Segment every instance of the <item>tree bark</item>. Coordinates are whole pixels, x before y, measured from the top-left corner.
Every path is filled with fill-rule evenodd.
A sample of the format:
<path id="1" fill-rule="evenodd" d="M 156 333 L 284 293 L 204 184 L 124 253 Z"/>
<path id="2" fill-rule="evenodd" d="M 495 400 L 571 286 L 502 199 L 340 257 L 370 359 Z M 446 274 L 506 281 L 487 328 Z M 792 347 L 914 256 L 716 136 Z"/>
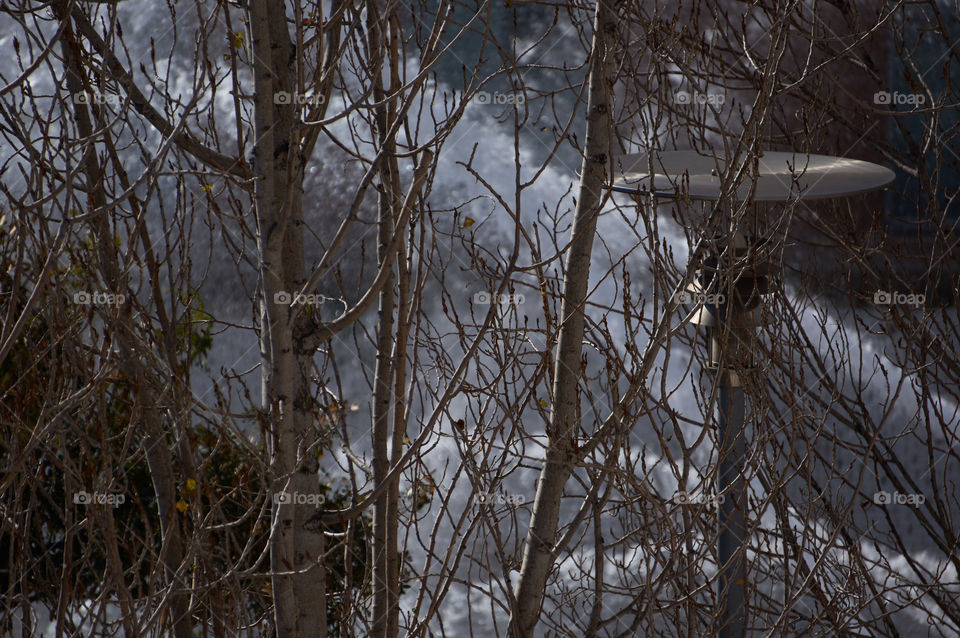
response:
<path id="1" fill-rule="evenodd" d="M 300 347 L 294 336 L 293 308 L 282 293 L 298 292 L 305 281 L 302 206 L 302 156 L 300 150 L 300 135 L 294 103 L 277 104 L 274 97 L 278 92 L 297 93 L 296 75 L 292 66 L 293 53 L 283 4 L 269 4 L 264 0 L 250 2 L 250 23 L 253 41 L 255 96 L 255 199 L 263 299 L 261 305 L 262 394 L 271 461 L 272 492 L 311 494 L 318 492 L 318 440 L 313 426 L 310 370 L 314 351 Z M 323 564 L 324 535 L 322 526 L 310 523 L 316 511 L 308 502 L 274 502 L 270 549 L 275 624 L 277 636 L 327 636 L 326 571 Z"/>
<path id="2" fill-rule="evenodd" d="M 393 100 L 385 99 L 400 84 L 396 35 L 392 13 L 381 17 L 374 3 L 368 3 L 368 47 L 375 65 L 370 71 L 375 103 L 375 125 L 379 155 L 380 193 L 378 207 L 378 267 L 390 269 L 379 295 L 379 317 L 372 417 L 373 471 L 374 484 L 379 485 L 384 482 L 391 468 L 388 444 L 392 439 L 390 431 L 391 409 L 394 403 L 393 384 L 396 372 L 394 315 L 396 304 L 394 261 L 398 252 L 389 250 L 395 234 L 403 234 L 403 228 L 396 225 L 401 196 L 395 138 L 390 133 L 396 114 Z M 398 615 L 399 564 L 396 529 L 396 518 L 397 480 L 375 500 L 373 516 L 373 603 L 371 623 L 371 637 L 378 638 L 396 635 L 395 619 Z M 381 60 L 389 64 L 390 86 L 384 91 Z"/>
<path id="3" fill-rule="evenodd" d="M 515 638 L 525 638 L 532 635 L 540 614 L 547 580 L 554 561 L 553 550 L 559 521 L 561 498 L 575 458 L 574 438 L 577 434 L 579 409 L 578 386 L 581 375 L 581 349 L 584 330 L 584 311 L 596 221 L 601 208 L 611 143 L 607 77 L 605 71 L 612 33 L 616 28 L 615 15 L 608 0 L 597 0 L 589 77 L 584 155 L 570 248 L 567 256 L 550 418 L 547 430 L 546 457 L 540 474 L 530 526 L 524 545 L 520 577 L 516 591 L 517 608 L 512 611 L 509 634 Z"/>
<path id="4" fill-rule="evenodd" d="M 148 371 L 138 351 L 130 302 L 120 305 L 116 317 L 106 317 L 106 321 L 112 322 L 119 347 L 119 364 L 125 376 L 133 381 L 145 430 L 144 445 L 147 462 L 156 496 L 162 538 L 161 557 L 166 575 L 170 582 L 169 610 L 175 638 L 191 638 L 193 634 L 192 618 L 189 605 L 190 597 L 178 575 L 184 556 L 184 544 L 175 505 L 176 497 L 175 476 L 172 456 L 165 437 Z M 88 107 L 74 101 L 74 116 L 81 139 L 88 140 L 82 159 L 82 169 L 88 185 L 88 197 L 92 210 L 102 210 L 108 203 L 102 180 L 102 169 L 93 145 L 95 130 Z M 102 211 L 91 219 L 97 250 L 97 261 L 103 280 L 113 292 L 124 290 L 125 277 L 119 263 L 116 244 L 106 211 Z M 66 67 L 66 81 L 70 95 L 75 98 L 86 90 L 80 45 L 74 34 L 71 17 L 61 5 L 59 18 L 64 23 L 64 34 L 61 45 Z"/>

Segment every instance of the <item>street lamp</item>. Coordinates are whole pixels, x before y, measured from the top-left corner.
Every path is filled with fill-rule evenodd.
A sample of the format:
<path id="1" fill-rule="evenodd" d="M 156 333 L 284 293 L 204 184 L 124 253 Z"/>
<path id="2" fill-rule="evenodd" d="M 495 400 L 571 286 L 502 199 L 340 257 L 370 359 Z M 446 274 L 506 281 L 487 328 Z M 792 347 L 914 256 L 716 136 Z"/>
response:
<path id="1" fill-rule="evenodd" d="M 758 241 L 738 231 L 733 231 L 723 246 L 716 244 L 699 266 L 696 280 L 687 289 L 701 297 L 691 321 L 707 329 L 708 369 L 716 375 L 718 387 L 718 454 L 717 495 L 724 497 L 718 508 L 718 598 L 721 608 L 719 638 L 741 638 L 746 635 L 745 595 L 746 485 L 743 474 L 745 405 L 742 380 L 744 372 L 754 367 L 749 339 L 755 327 L 754 313 L 762 295 L 768 292 L 767 272 L 763 265 L 750 264 L 750 255 Z M 892 181 L 896 175 L 887 168 L 861 160 L 787 152 L 762 152 L 758 155 L 749 155 L 732 165 L 717 151 L 661 151 L 620 156 L 615 161 L 613 191 L 633 195 L 639 204 L 642 198 L 713 202 L 725 200 L 731 213 L 736 202 L 786 202 L 843 197 L 879 189 Z M 715 290 L 715 298 L 706 295 Z"/>

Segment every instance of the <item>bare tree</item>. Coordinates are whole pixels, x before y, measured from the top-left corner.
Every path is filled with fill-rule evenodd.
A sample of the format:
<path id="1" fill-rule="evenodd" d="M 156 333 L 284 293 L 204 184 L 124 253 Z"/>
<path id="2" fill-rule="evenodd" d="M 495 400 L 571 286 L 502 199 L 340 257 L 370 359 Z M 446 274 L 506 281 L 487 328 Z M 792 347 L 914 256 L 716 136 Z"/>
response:
<path id="1" fill-rule="evenodd" d="M 9 59 L 0 67 L 1 225 L 0 417 L 5 425 L 0 532 L 3 631 L 28 635 L 50 624 L 58 635 L 585 635 L 714 635 L 724 628 L 723 587 L 743 586 L 749 635 L 953 635 L 959 632 L 957 528 L 956 146 L 959 19 L 942 3 L 614 3 L 180 2 L 163 5 L 22 0 L 1 7 Z M 887 193 L 834 202 L 765 204 L 736 195 L 765 149 L 830 154 L 885 163 L 900 176 Z M 621 153 L 689 148 L 726 159 L 716 207 L 687 200 L 681 183 L 674 201 L 607 194 Z M 717 434 L 727 368 L 734 371 L 745 392 L 746 427 L 730 442 Z M 718 507 L 737 509 L 746 529 L 736 555 L 747 577 L 730 576 L 719 553 Z M 741 311 L 719 304 L 719 328 L 695 325 L 703 309 L 690 291 L 740 299 Z M 717 491 L 719 456 L 728 446 L 744 451 L 733 463 L 740 490 Z"/>
<path id="2" fill-rule="evenodd" d="M 611 180 L 607 170 L 611 163 L 610 106 L 612 54 L 612 35 L 616 30 L 615 14 L 608 2 L 597 0 L 593 44 L 591 51 L 583 161 L 577 206 L 571 231 L 571 242 L 567 252 L 552 395 L 553 400 L 547 434 L 548 440 L 529 529 L 525 543 L 515 610 L 511 625 L 511 635 L 530 636 L 540 613 L 546 580 L 552 565 L 562 496 L 575 454 L 575 440 L 579 417 L 578 383 L 581 377 L 582 344 L 584 336 L 587 292 L 597 217 L 605 203 L 604 187 Z"/>

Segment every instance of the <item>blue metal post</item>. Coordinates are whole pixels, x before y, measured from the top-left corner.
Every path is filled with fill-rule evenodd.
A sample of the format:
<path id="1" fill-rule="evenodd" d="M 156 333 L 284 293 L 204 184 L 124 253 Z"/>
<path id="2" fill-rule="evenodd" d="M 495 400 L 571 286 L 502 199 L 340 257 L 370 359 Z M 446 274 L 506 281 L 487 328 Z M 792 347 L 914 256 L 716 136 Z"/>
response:
<path id="1" fill-rule="evenodd" d="M 717 480 L 717 494 L 719 499 L 718 514 L 719 541 L 718 546 L 719 585 L 718 598 L 722 604 L 721 625 L 718 631 L 718 638 L 743 638 L 745 634 L 745 616 L 746 528 L 745 524 L 746 492 L 743 470 L 746 449 L 744 432 L 745 416 L 745 403 L 743 389 L 735 373 L 721 369 L 719 393 L 719 462 Z"/>

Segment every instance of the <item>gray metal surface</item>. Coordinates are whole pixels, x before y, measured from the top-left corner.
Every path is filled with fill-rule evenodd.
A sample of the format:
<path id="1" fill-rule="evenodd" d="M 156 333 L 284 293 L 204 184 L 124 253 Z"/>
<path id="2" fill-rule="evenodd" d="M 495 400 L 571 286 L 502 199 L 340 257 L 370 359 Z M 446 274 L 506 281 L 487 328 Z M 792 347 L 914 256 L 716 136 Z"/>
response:
<path id="1" fill-rule="evenodd" d="M 786 201 L 798 199 L 807 200 L 847 196 L 881 188 L 892 181 L 896 175 L 890 169 L 866 161 L 822 155 L 765 151 L 755 164 L 748 159 L 746 167 L 735 190 L 737 199 L 756 201 Z M 614 159 L 614 191 L 627 193 L 650 192 L 660 197 L 675 198 L 680 191 L 691 199 L 713 201 L 720 199 L 722 178 L 727 168 L 727 162 L 708 151 L 660 151 L 651 156 L 645 153 L 624 155 Z"/>
<path id="2" fill-rule="evenodd" d="M 717 633 L 718 638 L 743 638 L 746 634 L 746 590 L 747 568 L 746 548 L 748 544 L 746 523 L 747 491 L 743 473 L 746 455 L 745 424 L 745 401 L 743 387 L 734 387 L 729 381 L 721 380 L 719 391 L 719 439 L 720 450 L 717 483 L 717 494 L 722 496 L 718 509 L 719 537 L 718 541 L 719 599 L 721 608 L 720 623 Z"/>

